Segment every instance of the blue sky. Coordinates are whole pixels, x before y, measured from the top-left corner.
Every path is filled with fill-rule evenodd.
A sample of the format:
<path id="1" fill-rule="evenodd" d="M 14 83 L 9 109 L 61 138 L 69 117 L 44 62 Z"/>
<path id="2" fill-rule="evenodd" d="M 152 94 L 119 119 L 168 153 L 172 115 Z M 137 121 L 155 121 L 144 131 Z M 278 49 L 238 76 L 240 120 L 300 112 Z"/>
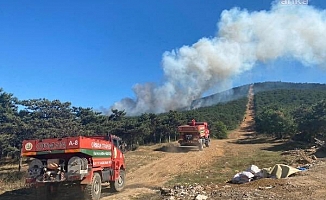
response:
<path id="1" fill-rule="evenodd" d="M 223 10 L 229 10 L 235 7 L 246 9 L 251 12 L 270 9 L 272 1 L 263 0 L 255 1 L 246 1 L 238 0 L 228 1 L 206 0 L 171 0 L 109 1 L 103 0 L 93 1 L 77 0 L 35 1 L 0 0 L 0 86 L 5 92 L 10 93 L 22 100 L 44 98 L 51 100 L 58 99 L 63 102 L 71 102 L 73 106 L 90 107 L 97 110 L 101 107 L 108 108 L 116 102 L 126 97 L 135 98 L 133 90 L 134 85 L 152 82 L 158 84 L 164 83 L 165 79 L 162 67 L 162 57 L 164 53 L 180 48 L 185 45 L 192 45 L 202 38 L 213 38 L 218 31 L 218 24 Z M 317 82 L 325 83 L 325 71 L 313 66 L 304 66 L 293 60 L 277 60 L 257 64 L 253 69 L 233 77 L 233 86 L 264 81 Z M 326 8 L 326 3 L 321 0 L 310 0 L 308 4 L 322 10 Z M 203 93 L 208 95 L 210 90 Z"/>

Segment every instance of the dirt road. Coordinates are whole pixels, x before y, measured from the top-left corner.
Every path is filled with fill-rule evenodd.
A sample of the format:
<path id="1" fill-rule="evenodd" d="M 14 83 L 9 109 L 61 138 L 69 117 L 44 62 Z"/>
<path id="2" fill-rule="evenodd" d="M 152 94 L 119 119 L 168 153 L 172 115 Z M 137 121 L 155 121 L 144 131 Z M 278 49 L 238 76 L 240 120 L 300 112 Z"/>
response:
<path id="1" fill-rule="evenodd" d="M 203 165 L 206 165 L 215 158 L 223 155 L 223 146 L 218 140 L 214 140 L 209 148 L 204 149 L 204 151 L 198 151 L 197 149 L 187 150 L 183 150 L 179 148 L 170 148 L 173 152 L 156 151 L 143 149 L 139 151 L 145 151 L 149 152 L 149 155 L 144 155 L 145 159 L 152 159 L 153 161 L 147 164 L 138 166 L 138 167 L 127 172 L 127 185 L 124 191 L 120 193 L 112 195 L 108 197 L 104 197 L 103 200 L 110 199 L 127 199 L 131 196 L 135 196 L 139 194 L 148 193 L 154 192 L 154 190 L 161 186 L 176 175 L 185 172 L 194 171 Z M 129 163 L 135 160 L 137 156 L 129 155 L 131 156 L 126 155 L 126 160 L 130 159 Z M 105 196 L 106 194 L 102 195 Z"/>

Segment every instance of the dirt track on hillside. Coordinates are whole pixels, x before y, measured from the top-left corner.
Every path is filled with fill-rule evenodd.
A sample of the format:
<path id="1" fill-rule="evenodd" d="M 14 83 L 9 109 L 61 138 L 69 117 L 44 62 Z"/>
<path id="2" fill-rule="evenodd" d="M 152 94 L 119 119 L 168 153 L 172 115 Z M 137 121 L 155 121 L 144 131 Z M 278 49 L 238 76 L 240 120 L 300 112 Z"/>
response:
<path id="1" fill-rule="evenodd" d="M 130 199 L 141 194 L 156 193 L 161 186 L 176 175 L 186 172 L 190 172 L 197 173 L 201 166 L 206 165 L 223 157 L 226 151 L 235 157 L 245 155 L 246 152 L 257 151 L 271 147 L 276 144 L 268 143 L 258 143 L 254 144 L 246 143 L 238 143 L 242 140 L 250 141 L 251 138 L 255 138 L 255 134 L 253 131 L 254 122 L 252 86 L 249 92 L 247 110 L 242 123 L 238 129 L 229 134 L 229 139 L 221 140 L 212 140 L 210 147 L 198 152 L 198 149 L 186 150 L 173 146 L 177 144 L 167 144 L 164 149 L 157 146 L 147 147 L 142 147 L 135 152 L 126 153 L 127 164 L 132 167 L 127 172 L 127 185 L 123 192 L 115 194 L 107 193 L 105 188 L 101 200 L 124 199 Z M 326 176 L 326 165 L 322 158 L 308 170 L 297 176 L 284 179 L 263 179 L 240 185 L 227 184 L 216 186 L 215 191 L 207 190 L 207 195 L 210 191 L 213 194 L 207 199 L 292 199 L 325 199 L 326 193 L 326 187 L 324 183 Z"/>

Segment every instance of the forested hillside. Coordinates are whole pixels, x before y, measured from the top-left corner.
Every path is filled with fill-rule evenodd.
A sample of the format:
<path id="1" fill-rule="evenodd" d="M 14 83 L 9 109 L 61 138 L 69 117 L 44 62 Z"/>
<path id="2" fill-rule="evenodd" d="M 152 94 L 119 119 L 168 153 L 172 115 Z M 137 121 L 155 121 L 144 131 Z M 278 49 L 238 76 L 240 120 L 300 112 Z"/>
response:
<path id="1" fill-rule="evenodd" d="M 199 99 L 193 101 L 188 109 L 193 109 L 197 108 L 210 106 L 215 105 L 219 103 L 223 103 L 235 100 L 246 97 L 248 94 L 248 90 L 249 92 L 250 85 L 242 85 L 244 86 L 237 87 L 218 93 Z"/>
<path id="2" fill-rule="evenodd" d="M 326 88 L 326 84 L 314 83 L 298 83 L 282 82 L 278 81 L 280 82 L 270 82 L 254 83 L 254 92 L 256 93 L 266 91 L 271 91 L 275 90 L 286 89 L 291 90 L 289 89 L 302 90 L 308 90 L 313 89 L 313 90 L 317 89 L 318 90 L 325 90 Z"/>
<path id="3" fill-rule="evenodd" d="M 108 116 L 89 108 L 75 107 L 69 102 L 62 102 L 58 100 L 39 99 L 19 100 L 15 96 L 0 89 L 0 157 L 9 157 L 18 158 L 22 140 L 27 139 L 88 135 L 102 135 L 110 133 L 120 136 L 128 145 L 131 150 L 139 145 L 151 144 L 178 140 L 177 126 L 188 123 L 192 118 L 198 121 L 208 121 L 212 138 L 226 138 L 228 131 L 235 129 L 243 119 L 246 108 L 249 85 L 233 89 L 231 96 L 226 98 L 226 94 L 231 95 L 230 91 L 203 98 L 202 104 L 197 100 L 196 109 L 181 111 L 171 110 L 167 113 L 156 114 L 152 113 L 145 113 L 136 117 L 127 117 L 125 111 L 112 110 L 112 114 Z M 254 84 L 254 90 L 255 96 L 254 101 L 256 128 L 256 132 L 279 138 L 286 138 L 293 137 L 310 143 L 316 137 L 321 139 L 325 137 L 326 129 L 326 85 L 320 84 L 268 82 Z M 211 105 L 202 108 L 208 101 Z"/>
<path id="4" fill-rule="evenodd" d="M 214 138 L 225 138 L 227 135 L 227 131 L 236 128 L 241 121 L 244 115 L 247 99 L 243 98 L 223 104 L 219 104 L 211 107 L 204 107 L 188 111 L 172 111 L 160 114 L 146 113 L 136 117 L 127 117 L 125 111 L 112 110 L 112 114 L 108 116 L 104 115 L 89 108 L 73 107 L 70 102 L 61 102 L 57 100 L 52 101 L 45 99 L 18 100 L 13 94 L 0 90 L 0 157 L 9 157 L 18 158 L 19 156 L 22 140 L 27 139 L 56 138 L 68 136 L 91 135 L 104 135 L 110 133 L 120 136 L 127 142 L 129 148 L 135 148 L 139 145 L 158 143 L 177 140 L 178 136 L 177 130 L 177 126 L 184 124 L 193 119 L 200 121 L 208 121 L 211 129 L 211 136 Z"/>
<path id="5" fill-rule="evenodd" d="M 269 134 L 278 138 L 287 138 L 291 137 L 294 139 L 309 142 L 313 142 L 315 138 L 323 139 L 326 135 L 326 116 L 325 118 L 326 110 L 326 85 L 318 84 L 291 84 L 287 83 L 288 89 L 279 89 L 273 90 L 269 89 L 262 92 L 257 92 L 255 86 L 255 98 L 254 100 L 256 116 L 255 120 L 256 122 L 256 131 L 259 133 L 264 133 Z M 261 86 L 258 91 L 262 89 Z"/>

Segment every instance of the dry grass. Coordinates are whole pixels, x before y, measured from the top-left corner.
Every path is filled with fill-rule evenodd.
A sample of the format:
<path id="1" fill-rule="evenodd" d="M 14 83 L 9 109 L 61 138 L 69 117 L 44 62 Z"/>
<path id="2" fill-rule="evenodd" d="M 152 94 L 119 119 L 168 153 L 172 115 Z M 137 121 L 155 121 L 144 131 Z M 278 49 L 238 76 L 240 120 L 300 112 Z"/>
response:
<path id="1" fill-rule="evenodd" d="M 18 165 L 12 164 L 6 164 L 1 166 L 0 167 L 0 194 L 4 193 L 8 191 L 16 190 L 25 187 L 25 171 L 18 171 Z"/>
<path id="2" fill-rule="evenodd" d="M 241 157 L 241 155 L 234 156 L 231 152 L 227 153 L 224 157 L 220 158 L 216 161 L 215 161 L 210 165 L 202 168 L 194 173 L 185 173 L 180 175 L 176 177 L 167 184 L 168 186 L 179 185 L 184 185 L 197 183 L 200 184 L 214 184 L 225 183 L 231 180 L 232 177 L 238 172 L 246 170 L 249 166 L 253 164 L 261 168 L 273 166 L 276 163 L 287 163 L 288 159 L 285 157 L 280 155 L 280 152 L 276 152 L 266 151 L 262 150 L 249 153 L 244 153 Z"/>
<path id="3" fill-rule="evenodd" d="M 155 144 L 157 145 L 149 146 L 141 146 L 135 151 L 127 152 L 125 155 L 127 170 L 128 173 L 135 171 L 138 168 L 142 166 L 152 162 L 164 156 L 164 155 L 157 151 L 153 151 L 153 149 L 157 149 L 163 146 L 163 144 Z"/>

